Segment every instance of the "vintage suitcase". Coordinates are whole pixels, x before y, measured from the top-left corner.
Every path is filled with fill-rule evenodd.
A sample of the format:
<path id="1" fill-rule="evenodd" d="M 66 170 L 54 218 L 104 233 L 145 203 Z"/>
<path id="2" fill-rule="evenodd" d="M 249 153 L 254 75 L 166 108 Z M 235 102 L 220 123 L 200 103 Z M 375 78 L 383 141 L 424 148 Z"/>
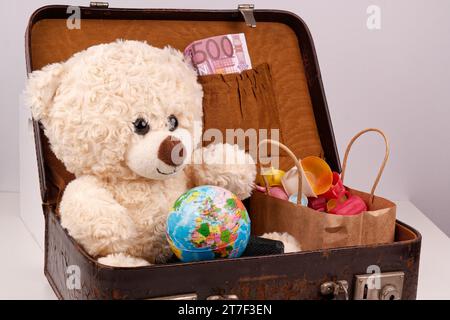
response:
<path id="1" fill-rule="evenodd" d="M 153 298 L 228 299 L 416 299 L 421 239 L 417 231 L 401 222 L 397 224 L 394 244 L 341 248 L 276 255 L 192 263 L 179 263 L 136 268 L 113 268 L 97 264 L 61 227 L 56 212 L 63 188 L 73 177 L 55 157 L 51 151 L 39 123 L 34 123 L 34 127 L 44 215 L 46 223 L 45 238 L 45 274 L 55 293 L 60 299 L 148 299 Z M 245 32 L 254 67 L 265 62 L 270 65 L 279 112 L 282 139 L 301 157 L 312 155 L 323 156 L 334 170 L 340 171 L 340 165 L 312 38 L 306 24 L 293 13 L 276 10 L 254 10 L 252 5 L 240 5 L 237 10 L 114 9 L 108 8 L 108 3 L 91 3 L 91 7 L 81 7 L 81 29 L 67 28 L 67 19 L 76 11 L 66 6 L 49 6 L 39 9 L 31 16 L 26 35 L 26 53 L 28 72 L 39 69 L 48 64 L 65 60 L 75 53 L 92 45 L 114 41 L 119 38 L 126 39 L 145 40 L 153 45 L 162 47 L 168 44 L 182 50 L 192 41 L 215 35 Z M 77 281 L 71 282 L 72 275 L 80 276 Z M 287 159 L 281 158 L 281 165 L 285 167 Z M 374 278 L 372 273 L 380 273 L 378 278 Z"/>

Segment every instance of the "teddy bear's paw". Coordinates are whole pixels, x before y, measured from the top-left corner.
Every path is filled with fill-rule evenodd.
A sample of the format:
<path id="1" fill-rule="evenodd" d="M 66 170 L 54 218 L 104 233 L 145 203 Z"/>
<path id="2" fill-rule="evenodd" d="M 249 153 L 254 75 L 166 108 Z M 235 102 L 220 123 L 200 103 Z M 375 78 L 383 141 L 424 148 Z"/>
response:
<path id="1" fill-rule="evenodd" d="M 134 223 L 130 217 L 124 213 L 116 214 L 109 217 L 104 217 L 97 219 L 96 224 L 92 226 L 92 237 L 93 243 L 92 247 L 96 247 L 100 249 L 100 251 L 114 252 L 127 250 L 137 236 L 137 231 Z"/>
<path id="2" fill-rule="evenodd" d="M 136 236 L 137 232 L 135 225 L 126 208 L 120 205 L 106 189 L 102 188 L 97 179 L 91 176 L 82 176 L 72 181 L 66 188 L 60 205 L 61 225 L 68 230 L 69 234 L 81 244 L 82 244 L 88 253 L 94 256 L 103 256 L 109 253 L 126 251 Z"/>
<path id="3" fill-rule="evenodd" d="M 202 154 L 202 164 L 194 167 L 195 172 L 198 184 L 207 184 L 219 186 L 229 190 L 237 195 L 240 199 L 244 199 L 250 196 L 253 189 L 256 175 L 256 166 L 252 157 L 237 145 L 225 144 L 212 144 L 201 150 Z"/>
<path id="4" fill-rule="evenodd" d="M 126 209 L 119 205 L 108 208 L 109 212 L 104 215 L 99 215 L 95 225 L 93 227 L 93 237 L 99 239 L 105 238 L 109 238 L 112 240 L 123 240 L 132 238 L 136 236 L 136 231 L 135 226 L 131 218 L 126 214 Z"/>
<path id="5" fill-rule="evenodd" d="M 114 267 L 139 267 L 152 265 L 149 262 L 141 258 L 131 256 L 127 254 L 123 253 L 114 253 L 98 259 L 98 262 L 104 265 L 106 265 Z"/>

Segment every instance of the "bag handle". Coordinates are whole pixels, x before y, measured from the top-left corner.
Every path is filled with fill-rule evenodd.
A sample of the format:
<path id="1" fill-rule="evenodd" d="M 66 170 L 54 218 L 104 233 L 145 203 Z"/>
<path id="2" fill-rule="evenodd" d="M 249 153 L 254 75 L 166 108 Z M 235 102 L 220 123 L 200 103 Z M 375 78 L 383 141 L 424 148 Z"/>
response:
<path id="1" fill-rule="evenodd" d="M 348 156 L 354 142 L 362 135 L 368 132 L 375 132 L 379 134 L 383 137 L 385 144 L 385 156 L 383 161 L 380 167 L 377 175 L 371 190 L 370 197 L 370 202 L 373 203 L 374 193 L 381 177 L 389 157 L 390 151 L 390 147 L 388 139 L 384 133 L 384 132 L 379 129 L 374 128 L 370 128 L 363 130 L 358 133 L 353 137 L 349 143 L 345 152 L 342 168 L 341 177 L 343 183 L 346 171 Z"/>
<path id="2" fill-rule="evenodd" d="M 267 144 L 275 145 L 277 146 L 286 152 L 292 159 L 298 171 L 298 189 L 299 191 L 297 195 L 297 205 L 301 205 L 301 194 L 303 181 L 302 180 L 302 176 L 303 169 L 299 161 L 293 152 L 286 146 L 278 141 L 270 139 L 261 140 L 257 147 L 259 148 L 263 145 Z M 265 186 L 267 195 L 270 195 L 269 189 L 269 185 L 267 179 L 264 174 L 263 176 L 261 173 Z M 261 165 L 260 168 L 261 170 Z"/>

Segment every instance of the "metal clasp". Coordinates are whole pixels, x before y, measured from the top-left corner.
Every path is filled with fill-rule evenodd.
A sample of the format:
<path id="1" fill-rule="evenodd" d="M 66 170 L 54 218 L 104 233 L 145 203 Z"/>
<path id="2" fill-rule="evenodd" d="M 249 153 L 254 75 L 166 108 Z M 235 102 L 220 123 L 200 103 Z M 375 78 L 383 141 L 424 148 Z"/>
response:
<path id="1" fill-rule="evenodd" d="M 101 8 L 105 9 L 109 8 L 109 3 L 107 2 L 90 2 L 90 7 L 93 8 Z"/>
<path id="2" fill-rule="evenodd" d="M 344 294 L 344 298 L 345 300 L 349 300 L 349 296 L 348 289 L 349 286 L 347 281 L 345 280 L 340 280 L 335 282 L 331 281 L 326 282 L 321 285 L 320 290 L 321 294 L 325 296 L 329 296 L 333 298 L 335 300 L 342 293 Z"/>
<path id="3" fill-rule="evenodd" d="M 398 300 L 402 298 L 403 289 L 405 274 L 401 271 L 397 272 L 373 273 L 358 275 L 356 277 L 353 300 Z"/>
<path id="4" fill-rule="evenodd" d="M 254 17 L 254 5 L 252 4 L 239 4 L 238 7 L 238 9 L 243 16 L 245 21 L 246 25 L 253 28 L 256 27 L 256 21 Z"/>

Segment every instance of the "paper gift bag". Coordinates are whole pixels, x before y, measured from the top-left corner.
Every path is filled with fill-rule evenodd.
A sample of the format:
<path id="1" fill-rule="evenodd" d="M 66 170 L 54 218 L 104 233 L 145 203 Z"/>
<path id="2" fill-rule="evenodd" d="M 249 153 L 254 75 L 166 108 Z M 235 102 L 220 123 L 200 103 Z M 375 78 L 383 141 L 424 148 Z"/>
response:
<path id="1" fill-rule="evenodd" d="M 255 192 L 250 199 L 250 212 L 252 224 L 252 231 L 256 236 L 269 232 L 286 232 L 295 237 L 301 246 L 302 250 L 312 250 L 341 247 L 369 245 L 393 242 L 395 230 L 396 212 L 396 205 L 388 200 L 374 195 L 375 191 L 389 156 L 389 143 L 383 132 L 377 129 L 366 129 L 357 134 L 350 142 L 346 150 L 341 176 L 342 182 L 345 176 L 349 152 L 355 140 L 367 132 L 377 132 L 383 137 L 386 145 L 386 154 L 370 193 L 360 191 L 348 188 L 348 193 L 360 196 L 367 206 L 368 210 L 356 215 L 347 216 L 320 212 L 300 204 L 299 196 L 297 204 L 270 196 L 270 189 L 267 187 L 267 193 Z M 276 145 L 287 153 L 293 160 L 298 172 L 302 172 L 301 164 L 289 148 L 277 141 L 265 140 L 258 145 L 269 144 Z M 304 182 L 300 173 L 298 184 L 300 191 Z"/>

